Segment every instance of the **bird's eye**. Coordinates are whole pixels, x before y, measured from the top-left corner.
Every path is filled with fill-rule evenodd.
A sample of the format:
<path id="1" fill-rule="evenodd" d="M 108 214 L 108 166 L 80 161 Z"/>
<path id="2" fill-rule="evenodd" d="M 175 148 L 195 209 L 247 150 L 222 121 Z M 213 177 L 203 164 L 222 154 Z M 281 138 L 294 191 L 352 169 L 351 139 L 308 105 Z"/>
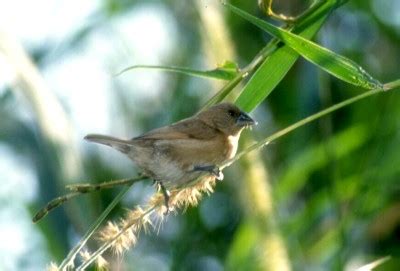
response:
<path id="1" fill-rule="evenodd" d="M 235 112 L 236 111 L 230 110 L 229 109 L 228 114 L 233 117 L 236 115 Z"/>

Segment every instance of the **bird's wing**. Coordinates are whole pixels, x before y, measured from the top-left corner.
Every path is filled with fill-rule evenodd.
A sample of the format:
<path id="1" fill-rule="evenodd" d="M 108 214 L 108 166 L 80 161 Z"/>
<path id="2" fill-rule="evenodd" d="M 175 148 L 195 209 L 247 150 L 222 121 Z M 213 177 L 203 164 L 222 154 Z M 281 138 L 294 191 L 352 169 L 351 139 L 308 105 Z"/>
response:
<path id="1" fill-rule="evenodd" d="M 208 125 L 201 120 L 196 118 L 189 118 L 171 125 L 156 129 L 148 132 L 138 137 L 133 138 L 133 140 L 142 139 L 164 140 L 183 139 L 191 139 L 208 140 L 213 138 L 217 136 L 220 132 L 214 128 Z"/>
<path id="2" fill-rule="evenodd" d="M 201 120 L 196 118 L 189 118 L 171 125 L 154 130 L 133 139 L 132 142 L 136 142 L 137 146 L 154 148 L 155 153 L 165 158 L 170 163 L 177 165 L 181 168 L 187 170 L 191 169 L 195 166 L 200 165 L 211 165 L 222 161 L 226 152 L 225 147 L 224 134 Z M 157 156 L 154 156 L 154 160 L 157 160 Z"/>

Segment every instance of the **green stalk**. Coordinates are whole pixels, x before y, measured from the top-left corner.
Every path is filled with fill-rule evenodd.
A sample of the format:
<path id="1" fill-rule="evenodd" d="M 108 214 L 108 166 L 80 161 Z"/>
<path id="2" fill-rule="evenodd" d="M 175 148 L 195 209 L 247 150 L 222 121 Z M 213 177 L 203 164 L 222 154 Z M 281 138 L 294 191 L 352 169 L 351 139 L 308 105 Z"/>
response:
<path id="1" fill-rule="evenodd" d="M 261 141 L 259 141 L 243 151 L 239 153 L 233 158 L 222 165 L 221 168 L 226 167 L 233 163 L 239 159 L 244 155 L 252 151 L 257 150 L 277 139 L 302 126 L 322 117 L 339 109 L 349 105 L 373 95 L 383 92 L 383 89 L 376 89 L 361 94 L 354 97 L 341 102 L 325 109 L 317 113 L 303 119 L 277 132 Z M 398 80 L 385 84 L 387 90 L 395 88 L 400 86 L 400 80 Z"/>
<path id="2" fill-rule="evenodd" d="M 397 79 L 397 80 L 384 84 L 383 88 L 384 88 L 385 91 L 388 90 L 394 89 L 400 87 L 400 79 Z"/>
<path id="3" fill-rule="evenodd" d="M 68 266 L 72 265 L 73 267 L 73 263 L 77 255 L 85 245 L 90 238 L 99 227 L 103 221 L 111 211 L 127 192 L 130 189 L 131 185 L 128 186 L 123 188 L 122 190 L 113 200 L 103 212 L 92 225 L 76 246 L 71 250 L 67 256 L 63 261 L 59 267 L 60 270 L 67 270 Z"/>
<path id="4" fill-rule="evenodd" d="M 96 258 L 106 251 L 107 249 L 111 247 L 115 240 L 116 240 L 128 230 L 133 224 L 134 223 L 129 223 L 115 236 L 112 239 L 105 243 L 92 254 L 91 254 L 89 259 L 83 262 L 76 270 L 79 271 L 85 270 L 88 266 L 96 260 Z M 142 217 L 144 217 L 151 214 L 155 209 L 155 207 L 151 207 L 143 213 Z"/>
<path id="5" fill-rule="evenodd" d="M 325 109 L 319 112 L 301 120 L 279 131 L 259 142 L 254 144 L 238 154 L 232 159 L 220 166 L 221 169 L 229 166 L 238 160 L 243 156 L 252 151 L 260 149 L 264 146 L 296 129 L 335 111 L 352 104 L 358 101 L 379 93 L 383 93 L 383 89 L 374 89 L 341 102 Z M 128 186 L 118 195 L 92 227 L 77 247 L 72 250 L 76 253 L 71 252 L 60 267 L 65 267 L 76 255 L 97 228 L 108 213 L 115 205 L 129 188 Z M 77 270 L 83 270 L 89 266 L 94 260 L 111 246 L 113 241 L 120 237 L 132 225 L 127 225 L 123 230 L 110 241 L 102 245 L 96 252 L 92 254 L 90 258 L 77 268 Z M 385 84 L 385 90 L 389 90 L 400 87 L 400 79 L 395 81 Z M 143 215 L 147 215 L 155 209 L 151 208 Z"/>
<path id="6" fill-rule="evenodd" d="M 220 102 L 227 97 L 236 86 L 245 78 L 250 74 L 257 70 L 258 66 L 262 63 L 279 48 L 280 39 L 274 38 L 259 52 L 249 64 L 245 67 L 231 80 L 220 90 L 211 98 L 207 102 L 204 106 L 203 110 L 211 106 L 212 105 Z M 320 1 L 313 5 L 307 10 L 297 18 L 295 25 L 287 27 L 287 30 L 297 32 L 302 30 L 315 20 L 322 13 L 326 12 L 326 9 L 332 10 L 338 7 L 345 2 L 349 1 L 347 0 L 338 3 L 332 4 L 327 1 Z M 223 5 L 226 2 L 222 1 Z"/>

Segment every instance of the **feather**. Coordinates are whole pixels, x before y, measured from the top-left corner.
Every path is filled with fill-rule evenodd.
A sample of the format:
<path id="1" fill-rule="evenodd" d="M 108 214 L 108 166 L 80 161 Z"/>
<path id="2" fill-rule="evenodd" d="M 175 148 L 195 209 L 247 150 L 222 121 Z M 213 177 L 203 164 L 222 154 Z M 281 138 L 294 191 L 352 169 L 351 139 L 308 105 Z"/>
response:
<path id="1" fill-rule="evenodd" d="M 200 119 L 194 118 L 188 118 L 166 127 L 155 129 L 140 136 L 133 138 L 133 140 L 138 139 L 163 139 L 161 140 L 170 139 L 211 139 L 215 137 L 219 132 L 218 130 L 210 126 Z"/>
<path id="2" fill-rule="evenodd" d="M 84 139 L 88 141 L 97 143 L 109 146 L 114 148 L 118 150 L 123 153 L 127 153 L 131 150 L 132 142 L 128 140 L 125 140 L 109 136 L 97 134 L 90 134 L 84 137 Z"/>

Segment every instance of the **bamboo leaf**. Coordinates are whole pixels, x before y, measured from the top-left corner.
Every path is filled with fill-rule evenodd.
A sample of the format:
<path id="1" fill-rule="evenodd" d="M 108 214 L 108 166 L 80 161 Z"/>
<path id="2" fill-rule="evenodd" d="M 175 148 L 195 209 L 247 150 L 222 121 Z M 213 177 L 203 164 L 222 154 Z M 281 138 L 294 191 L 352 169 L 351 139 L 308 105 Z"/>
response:
<path id="1" fill-rule="evenodd" d="M 249 83 L 240 91 L 240 95 L 236 102 L 240 106 L 246 111 L 250 111 L 256 107 L 259 103 L 263 101 L 281 80 L 293 64 L 298 57 L 298 54 L 287 46 L 280 44 L 279 39 L 275 38 L 267 44 L 249 64 L 241 70 L 239 74 L 234 79 L 230 81 L 206 103 L 205 108 L 206 108 L 225 99 L 238 84 L 246 77 L 256 71 Z M 296 20 L 297 22 L 292 31 L 307 35 L 306 33 L 310 31 L 310 37 L 317 31 L 330 12 L 349 0 L 337 1 L 339 0 L 326 0 L 319 1 L 314 4 Z M 294 60 L 290 61 L 291 55 L 295 55 Z M 288 53 L 282 52 L 286 50 Z M 266 62 L 270 63 L 268 66 Z M 277 55 L 284 54 L 281 56 Z"/>
<path id="2" fill-rule="evenodd" d="M 277 38 L 278 38 L 284 42 L 294 50 L 308 60 L 334 76 L 342 80 L 352 84 L 358 86 L 368 89 L 383 89 L 383 85 L 369 74 L 360 66 L 353 61 L 316 44 L 300 36 L 294 34 L 288 31 L 274 26 L 267 22 L 257 18 L 246 12 L 227 3 L 224 3 L 230 10 L 245 19 Z"/>
<path id="3" fill-rule="evenodd" d="M 241 109 L 248 112 L 252 110 L 264 100 L 272 91 L 287 73 L 297 59 L 299 55 L 286 46 L 284 46 L 276 51 L 268 58 L 261 65 L 243 88 L 241 93 L 235 102 Z"/>
<path id="4" fill-rule="evenodd" d="M 283 45 L 278 48 L 267 57 L 244 87 L 241 92 L 235 103 L 241 108 L 246 111 L 251 111 L 261 103 L 265 99 L 288 72 L 300 55 L 286 45 Z M 321 3 L 320 5 L 315 4 L 304 16 L 293 28 L 291 31 L 307 38 L 311 38 L 320 28 L 328 16 L 334 8 L 338 7 L 337 1 L 332 0 Z"/>
<path id="5" fill-rule="evenodd" d="M 136 69 L 152 69 L 164 71 L 171 72 L 179 73 L 191 76 L 206 78 L 216 79 L 221 80 L 231 80 L 239 73 L 239 69 L 236 63 L 231 61 L 227 61 L 215 69 L 207 71 L 203 71 L 180 67 L 171 66 L 153 65 L 136 65 L 128 67 L 116 74 L 116 76 L 120 75 L 128 71 Z"/>
<path id="6" fill-rule="evenodd" d="M 261 65 L 244 87 L 241 93 L 235 103 L 241 108 L 246 111 L 251 111 L 267 97 L 287 73 L 299 56 L 296 52 L 286 45 L 284 45 L 269 56 Z M 319 30 L 319 29 L 327 17 L 325 15 L 300 34 L 310 38 Z"/>

